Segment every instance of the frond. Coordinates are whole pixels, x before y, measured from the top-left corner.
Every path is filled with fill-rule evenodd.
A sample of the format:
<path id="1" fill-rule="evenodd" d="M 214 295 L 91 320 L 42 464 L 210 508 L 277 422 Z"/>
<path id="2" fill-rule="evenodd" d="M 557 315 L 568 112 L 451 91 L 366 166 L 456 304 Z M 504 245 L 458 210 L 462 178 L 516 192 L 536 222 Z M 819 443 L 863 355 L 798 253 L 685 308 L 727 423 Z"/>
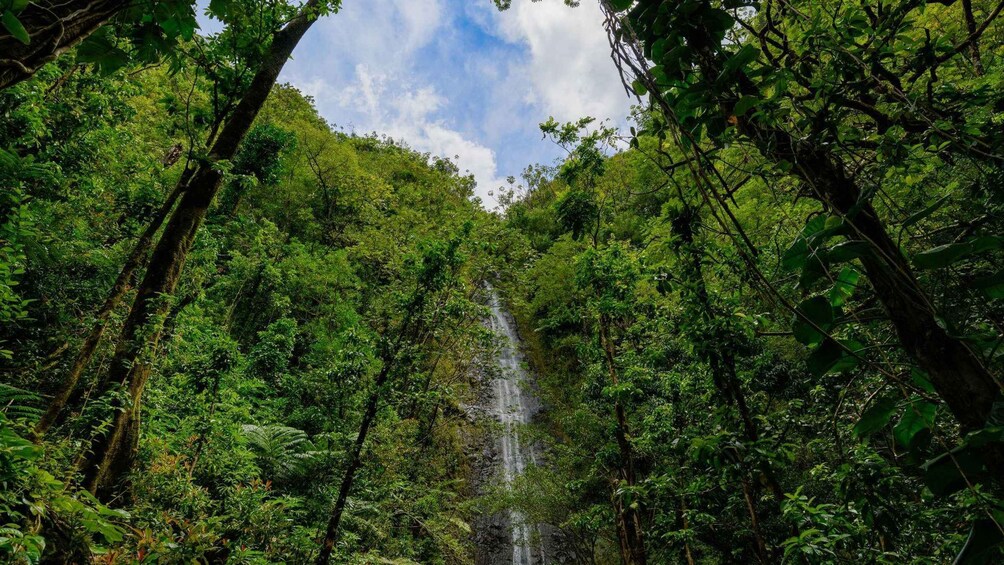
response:
<path id="1" fill-rule="evenodd" d="M 11 420 L 25 420 L 34 421 L 41 417 L 43 401 L 42 397 L 36 393 L 5 384 L 0 384 L 0 410 Z"/>
<path id="2" fill-rule="evenodd" d="M 248 445 L 257 456 L 259 465 L 264 473 L 278 479 L 289 479 L 305 472 L 310 466 L 323 452 L 317 451 L 306 433 L 299 429 L 278 425 L 269 425 L 263 426 L 248 424 L 242 426 L 242 433 Z"/>

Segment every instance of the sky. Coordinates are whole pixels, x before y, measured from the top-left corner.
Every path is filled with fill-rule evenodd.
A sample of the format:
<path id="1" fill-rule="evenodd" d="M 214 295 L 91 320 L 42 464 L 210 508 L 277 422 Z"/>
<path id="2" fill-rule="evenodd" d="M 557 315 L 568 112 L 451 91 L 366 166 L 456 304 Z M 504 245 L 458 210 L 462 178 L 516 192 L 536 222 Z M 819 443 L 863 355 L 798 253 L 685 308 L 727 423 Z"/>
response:
<path id="1" fill-rule="evenodd" d="M 584 0 L 579 7 L 569 8 L 560 0 L 513 0 L 511 9 L 499 13 L 491 0 L 344 0 L 341 11 L 314 24 L 279 77 L 314 98 L 321 115 L 336 127 L 362 135 L 373 132 L 391 137 L 419 151 L 454 159 L 462 171 L 472 172 L 478 184 L 476 192 L 489 210 L 496 205 L 488 193 L 502 184 L 508 175 L 518 176 L 527 164 L 552 164 L 563 152 L 542 136 L 537 125 L 551 116 L 562 122 L 586 116 L 611 120 L 612 125 L 623 125 L 631 105 L 611 60 L 597 2 Z"/>

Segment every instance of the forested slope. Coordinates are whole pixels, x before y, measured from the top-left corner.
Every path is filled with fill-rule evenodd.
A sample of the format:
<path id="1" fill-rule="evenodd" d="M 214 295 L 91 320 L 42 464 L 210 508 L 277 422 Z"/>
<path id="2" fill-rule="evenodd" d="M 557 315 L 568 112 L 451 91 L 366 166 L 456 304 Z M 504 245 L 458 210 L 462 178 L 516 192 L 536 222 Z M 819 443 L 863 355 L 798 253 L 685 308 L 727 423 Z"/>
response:
<path id="1" fill-rule="evenodd" d="M 310 101 L 290 86 L 277 86 L 225 176 L 224 187 L 194 245 L 164 320 L 164 338 L 147 352 L 155 370 L 142 400 L 142 439 L 126 497 L 103 500 L 119 510 L 106 510 L 74 485 L 74 462 L 90 436 L 107 432 L 118 388 L 100 389 L 139 274 L 127 278 L 124 298 L 109 313 L 106 332 L 67 405 L 37 447 L 26 440 L 47 402 L 64 381 L 142 232 L 153 222 L 186 164 L 183 148 L 210 123 L 211 97 L 191 76 L 157 70 L 110 76 L 52 66 L 35 78 L 0 93 L 3 155 L 5 284 L 3 298 L 4 509 L 7 526 L 0 547 L 7 557 L 34 559 L 44 544 L 49 561 L 78 560 L 102 547 L 115 561 L 187 562 L 193 559 L 302 562 L 313 559 L 373 393 L 380 395 L 344 523 L 343 542 L 353 553 L 410 557 L 417 561 L 464 561 L 469 511 L 461 506 L 466 467 L 460 430 L 468 423 L 456 404 L 469 396 L 469 369 L 490 342 L 481 326 L 481 281 L 497 272 L 498 224 L 471 199 L 473 182 L 448 161 L 429 159 L 387 139 L 340 134 L 319 118 Z"/>
<path id="2" fill-rule="evenodd" d="M 559 473 L 552 499 L 531 505 L 542 515 L 559 506 L 582 537 L 597 545 L 601 561 L 668 563 L 772 562 L 999 563 L 1002 522 L 1001 320 L 1002 176 L 999 3 L 604 1 L 614 59 L 640 105 L 630 136 L 590 121 L 542 124 L 543 131 L 567 151 L 568 159 L 553 169 L 529 169 L 511 195 L 506 222 L 526 235 L 539 257 L 522 280 L 518 315 L 533 347 L 554 430 L 562 440 L 555 466 Z"/>
<path id="3" fill-rule="evenodd" d="M 479 524 L 508 522 L 518 563 L 554 559 L 544 533 L 568 545 L 567 555 L 588 563 L 998 563 L 1004 558 L 1004 404 L 1001 385 L 1004 349 L 1004 113 L 1001 2 L 602 1 L 614 61 L 638 104 L 628 132 L 585 117 L 576 123 L 543 122 L 542 133 L 566 153 L 558 164 L 531 166 L 499 194 L 502 208 L 489 213 L 474 196 L 475 180 L 449 160 L 410 150 L 406 140 L 347 133 L 322 119 L 310 98 L 276 79 L 300 40 L 320 17 L 337 17 L 339 2 L 214 1 L 204 8 L 222 30 L 200 36 L 193 3 L 173 0 L 122 6 L 97 1 L 67 16 L 58 11 L 78 4 L 0 2 L 0 65 L 0 219 L 0 560 L 18 563 L 469 563 L 482 554 L 507 557 L 507 547 L 475 548 Z M 493 442 L 502 434 L 518 455 L 523 473 L 491 474 Z M 66 30 L 54 39 L 42 7 Z M 492 399 L 490 383 L 503 384 L 510 400 Z M 503 349 L 486 323 L 506 327 Z"/>

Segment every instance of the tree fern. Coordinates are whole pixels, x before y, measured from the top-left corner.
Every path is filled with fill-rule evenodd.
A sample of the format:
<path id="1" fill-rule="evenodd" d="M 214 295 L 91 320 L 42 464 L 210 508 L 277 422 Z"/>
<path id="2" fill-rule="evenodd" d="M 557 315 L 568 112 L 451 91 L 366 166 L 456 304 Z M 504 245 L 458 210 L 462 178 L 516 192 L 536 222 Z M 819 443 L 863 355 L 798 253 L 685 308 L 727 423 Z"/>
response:
<path id="1" fill-rule="evenodd" d="M 18 388 L 10 385 L 0 384 L 0 410 L 11 420 L 24 420 L 35 421 L 42 415 L 42 400 L 41 396 L 33 392 Z"/>
<path id="2" fill-rule="evenodd" d="M 249 424 L 242 426 L 242 433 L 252 451 L 256 454 L 259 466 L 266 477 L 281 480 L 288 480 L 302 475 L 310 468 L 311 464 L 318 459 L 322 452 L 317 450 L 304 431 L 294 428 L 278 425 L 261 426 Z"/>

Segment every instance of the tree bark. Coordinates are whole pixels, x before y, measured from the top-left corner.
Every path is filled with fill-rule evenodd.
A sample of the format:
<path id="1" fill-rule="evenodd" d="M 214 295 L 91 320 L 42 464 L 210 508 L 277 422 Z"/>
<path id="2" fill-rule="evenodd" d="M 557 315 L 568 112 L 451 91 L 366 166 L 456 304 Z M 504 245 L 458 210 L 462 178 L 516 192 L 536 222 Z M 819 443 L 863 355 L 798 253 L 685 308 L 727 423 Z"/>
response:
<path id="1" fill-rule="evenodd" d="M 740 133 L 754 144 L 765 158 L 776 163 L 796 164 L 791 172 L 811 190 L 812 197 L 840 215 L 855 232 L 848 237 L 868 243 L 873 251 L 859 260 L 905 351 L 929 377 L 935 389 L 958 421 L 964 433 L 984 428 L 990 418 L 992 408 L 1002 394 L 1002 385 L 963 341 L 948 334 L 939 324 L 932 304 L 917 280 L 908 261 L 885 227 L 870 201 L 862 200 L 863 192 L 857 182 L 848 172 L 841 159 L 828 148 L 811 142 L 798 140 L 789 132 L 758 122 L 748 114 L 733 117 L 732 111 L 740 95 L 758 95 L 759 91 L 747 76 L 740 74 L 735 83 L 738 93 L 716 86 L 710 86 L 712 92 L 718 92 L 722 120 L 732 120 Z M 720 75 L 722 59 L 708 47 L 706 38 L 713 36 L 707 30 L 695 28 L 687 34 L 687 41 L 698 53 L 697 64 L 705 80 L 710 82 Z M 995 476 L 1004 476 L 1004 444 L 986 446 L 983 453 Z M 674 115 L 672 105 L 656 91 L 655 100 L 668 117 Z M 644 77 L 648 84 L 656 84 L 649 75 Z"/>
<path id="2" fill-rule="evenodd" d="M 933 304 L 919 283 L 906 257 L 887 231 L 881 219 L 857 182 L 848 172 L 842 160 L 829 149 L 809 141 L 799 141 L 789 132 L 757 122 L 747 114 L 735 118 L 739 132 L 752 141 L 764 157 L 776 163 L 795 163 L 792 173 L 803 181 L 811 191 L 812 197 L 838 214 L 854 232 L 847 237 L 869 244 L 873 252 L 864 254 L 860 260 L 877 297 L 890 320 L 904 349 L 928 375 L 937 392 L 945 402 L 965 432 L 981 429 L 987 424 L 994 403 L 1002 393 L 1001 385 L 965 343 L 947 333 L 938 323 Z M 705 77 L 719 77 L 720 62 L 718 57 L 703 49 L 698 62 Z M 747 76 L 740 75 L 736 84 L 742 96 L 760 94 Z M 730 115 L 738 96 L 727 93 L 720 99 L 724 118 Z M 987 451 L 1000 470 L 1004 470 L 1004 448 L 990 446 Z M 703 39 L 687 39 L 698 45 L 703 44 Z"/>
<path id="3" fill-rule="evenodd" d="M 128 393 L 129 401 L 117 410 L 109 433 L 93 438 L 89 452 L 80 465 L 86 489 L 107 501 L 119 487 L 133 460 L 138 439 L 138 416 L 143 391 L 152 370 L 150 355 L 157 347 L 161 334 L 162 319 L 169 310 L 170 303 L 162 297 L 172 296 L 196 235 L 221 184 L 222 175 L 215 167 L 216 162 L 232 159 L 237 149 L 264 103 L 282 68 L 299 41 L 315 20 L 313 12 L 319 4 L 318 0 L 311 0 L 284 28 L 277 32 L 252 82 L 213 145 L 207 163 L 201 165 L 193 176 L 154 250 L 147 273 L 139 287 L 130 313 L 123 327 L 109 371 L 108 382 L 121 384 Z"/>
<path id="4" fill-rule="evenodd" d="M 889 235 L 877 213 L 870 203 L 861 200 L 862 191 L 840 163 L 817 148 L 801 147 L 785 132 L 760 130 L 760 134 L 771 141 L 761 144 L 761 151 L 775 160 L 790 158 L 799 165 L 795 171 L 813 188 L 815 198 L 842 216 L 854 232 L 850 237 L 870 244 L 872 251 L 859 258 L 877 297 L 882 304 L 905 350 L 929 376 L 934 387 L 966 432 L 982 429 L 990 417 L 993 404 L 1002 392 L 1000 385 L 971 349 L 960 340 L 949 335 L 938 323 L 932 303 L 918 282 L 909 263 L 896 243 Z"/>
<path id="5" fill-rule="evenodd" d="M 624 484 L 631 488 L 636 484 L 633 450 L 629 440 L 629 429 L 625 411 L 619 400 L 615 400 L 616 438 L 620 453 L 621 463 L 618 470 L 619 475 L 614 482 L 613 500 L 617 516 L 618 537 L 620 542 L 623 562 L 627 565 L 645 565 L 647 561 L 644 540 L 644 532 L 640 511 L 636 504 L 624 504 L 623 497 L 615 492 Z M 600 321 L 600 337 L 611 382 L 615 387 L 619 382 L 615 364 L 614 346 L 609 336 L 609 321 L 601 314 Z"/>
<path id="6" fill-rule="evenodd" d="M 749 409 L 737 372 L 732 340 L 727 336 L 723 341 L 698 343 L 698 350 L 710 367 L 714 384 L 724 398 L 735 405 L 741 419 L 745 440 L 752 443 L 759 440 L 759 429 Z M 702 317 L 712 322 L 719 315 L 711 300 L 704 276 L 701 250 L 695 245 L 695 229 L 696 211 L 686 206 L 680 217 L 672 224 L 681 241 L 676 251 L 686 255 L 689 260 L 690 285 L 685 286 L 693 296 Z M 761 530 L 759 514 L 752 493 L 752 488 L 745 475 L 740 479 L 749 516 L 757 557 L 763 563 L 769 562 L 771 552 L 768 548 Z M 774 500 L 773 512 L 780 514 L 780 504 L 783 499 L 783 492 L 769 463 L 761 462 L 760 473 Z"/>
<path id="7" fill-rule="evenodd" d="M 754 442 L 759 440 L 759 429 L 748 406 L 736 367 L 736 360 L 731 343 L 700 343 L 698 349 L 710 367 L 714 383 L 719 392 L 729 401 L 735 404 L 742 422 L 744 435 L 747 441 Z M 685 287 L 694 295 L 702 316 L 709 320 L 713 320 L 719 316 L 708 292 L 703 270 L 701 249 L 695 245 L 695 222 L 697 218 L 697 211 L 686 204 L 685 209 L 673 225 L 673 229 L 680 237 L 680 244 L 676 249 L 678 253 L 685 254 L 689 260 L 690 281 L 692 284 Z M 783 500 L 783 492 L 770 466 L 766 463 L 761 466 L 761 472 L 765 483 L 778 504 Z"/>
<path id="8" fill-rule="evenodd" d="M 411 301 L 393 344 L 388 346 L 381 356 L 383 364 L 374 382 L 373 388 L 370 393 L 357 437 L 350 454 L 349 464 L 343 476 L 335 504 L 332 509 L 318 556 L 315 565 L 327 565 L 338 537 L 340 522 L 357 472 L 361 465 L 361 458 L 368 432 L 375 420 L 378 409 L 383 396 L 386 383 L 397 367 L 403 344 L 414 340 L 422 331 L 422 323 L 411 324 L 414 318 L 425 302 L 425 295 L 419 287 Z"/>
<path id="9" fill-rule="evenodd" d="M 318 557 L 316 561 L 316 565 L 328 565 L 336 541 L 341 519 L 357 472 L 361 464 L 361 458 L 368 432 L 375 418 L 382 395 L 382 391 L 390 374 L 392 367 L 391 362 L 385 364 L 374 383 L 374 389 L 370 394 L 357 437 L 353 445 L 348 466 L 343 476 L 336 502 L 332 510 Z"/>
<path id="10" fill-rule="evenodd" d="M 130 4 L 121 0 L 40 0 L 30 3 L 17 17 L 32 39 L 27 46 L 0 27 L 0 91 L 30 77 L 41 67 L 54 60 L 98 29 Z"/>
<path id="11" fill-rule="evenodd" d="M 962 7 L 965 20 L 967 33 L 973 38 L 969 45 L 970 56 L 975 72 L 978 76 L 982 76 L 984 71 L 977 34 L 978 27 L 973 12 L 972 0 L 962 0 Z"/>
<path id="12" fill-rule="evenodd" d="M 35 438 L 39 439 L 56 423 L 76 388 L 80 378 L 92 359 L 106 328 L 109 317 L 128 291 L 130 281 L 136 271 L 144 265 L 144 260 L 156 234 L 173 208 L 184 187 L 180 183 L 171 193 L 145 231 L 140 237 L 126 261 L 105 301 L 97 313 L 92 328 L 82 344 L 73 364 L 34 430 Z"/>

